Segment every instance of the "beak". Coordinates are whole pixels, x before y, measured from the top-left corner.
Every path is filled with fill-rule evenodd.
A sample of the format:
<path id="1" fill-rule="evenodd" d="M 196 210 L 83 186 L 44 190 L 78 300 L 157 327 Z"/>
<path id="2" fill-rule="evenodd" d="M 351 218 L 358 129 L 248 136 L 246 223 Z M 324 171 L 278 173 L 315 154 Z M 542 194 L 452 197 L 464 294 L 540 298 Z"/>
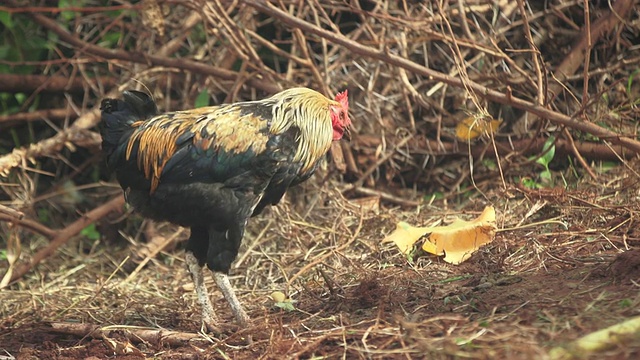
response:
<path id="1" fill-rule="evenodd" d="M 351 141 L 352 137 L 351 136 L 351 131 L 350 127 L 346 127 L 345 129 L 344 127 L 343 138 L 346 139 L 347 141 Z"/>

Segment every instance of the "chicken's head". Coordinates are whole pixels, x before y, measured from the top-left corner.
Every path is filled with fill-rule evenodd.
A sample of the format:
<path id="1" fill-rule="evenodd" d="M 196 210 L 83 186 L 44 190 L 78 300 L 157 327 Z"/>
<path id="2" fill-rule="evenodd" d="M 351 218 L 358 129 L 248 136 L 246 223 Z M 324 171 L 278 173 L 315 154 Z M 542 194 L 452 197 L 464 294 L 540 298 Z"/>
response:
<path id="1" fill-rule="evenodd" d="M 349 105 L 348 98 L 348 92 L 346 89 L 343 93 L 339 93 L 335 96 L 335 100 L 340 105 L 331 105 L 331 116 L 333 131 L 333 140 L 336 141 L 342 139 L 343 137 L 350 141 L 350 131 L 351 121 L 348 114 Z"/>

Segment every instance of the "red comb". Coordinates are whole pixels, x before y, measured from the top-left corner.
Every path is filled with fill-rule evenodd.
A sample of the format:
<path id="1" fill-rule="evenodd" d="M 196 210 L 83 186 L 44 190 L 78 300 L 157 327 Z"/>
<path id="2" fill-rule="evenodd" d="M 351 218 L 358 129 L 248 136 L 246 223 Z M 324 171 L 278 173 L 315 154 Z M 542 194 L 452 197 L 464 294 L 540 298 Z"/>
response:
<path id="1" fill-rule="evenodd" d="M 348 97 L 348 90 L 343 91 L 345 92 L 337 93 L 334 100 L 340 102 L 344 109 L 347 110 L 348 110 L 349 106 Z"/>

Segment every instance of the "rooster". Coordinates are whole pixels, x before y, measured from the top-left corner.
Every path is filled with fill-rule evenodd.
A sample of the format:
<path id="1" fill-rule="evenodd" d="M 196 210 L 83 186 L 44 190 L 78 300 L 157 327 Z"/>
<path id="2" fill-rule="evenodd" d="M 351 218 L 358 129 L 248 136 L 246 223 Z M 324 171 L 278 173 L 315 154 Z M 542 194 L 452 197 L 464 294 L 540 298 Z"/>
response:
<path id="1" fill-rule="evenodd" d="M 191 229 L 185 260 L 194 282 L 203 322 L 209 331 L 219 331 L 218 322 L 206 289 L 202 272 L 204 265 L 214 272 L 215 282 L 228 302 L 240 327 L 247 327 L 249 318 L 237 298 L 227 276 L 232 262 L 236 259 L 248 219 L 258 214 L 268 205 L 278 204 L 288 188 L 307 180 L 314 172 L 334 141 L 349 137 L 348 92 L 338 93 L 334 101 L 313 90 L 305 88 L 291 88 L 259 101 L 252 101 L 159 114 L 155 102 L 147 94 L 136 91 L 124 91 L 122 99 L 106 99 L 101 102 L 102 120 L 101 125 L 102 145 L 108 169 L 115 173 L 129 203 L 144 216 L 159 221 L 168 221 Z"/>

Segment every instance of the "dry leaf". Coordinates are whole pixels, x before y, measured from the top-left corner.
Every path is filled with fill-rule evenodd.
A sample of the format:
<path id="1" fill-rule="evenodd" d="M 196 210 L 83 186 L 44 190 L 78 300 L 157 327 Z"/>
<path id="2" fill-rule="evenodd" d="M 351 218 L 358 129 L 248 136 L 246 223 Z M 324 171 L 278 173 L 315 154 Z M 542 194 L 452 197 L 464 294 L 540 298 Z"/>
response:
<path id="1" fill-rule="evenodd" d="M 405 222 L 399 222 L 395 230 L 384 239 L 383 242 L 394 242 L 398 247 L 402 253 L 407 254 L 411 249 L 414 244 L 432 228 L 426 227 L 414 227 Z"/>
<path id="2" fill-rule="evenodd" d="M 457 138 L 463 141 L 469 141 L 476 138 L 485 133 L 489 134 L 494 134 L 502 123 L 502 120 L 498 120 L 492 119 L 491 120 L 474 117 L 475 116 L 471 116 L 464 119 L 457 124 L 455 132 Z"/>
<path id="3" fill-rule="evenodd" d="M 433 227 L 429 229 L 431 233 L 429 237 L 423 246 L 423 250 L 438 255 L 445 255 L 444 260 L 450 263 L 458 264 L 468 259 L 481 246 L 493 241 L 495 234 L 496 227 L 495 212 L 494 208 L 490 206 L 485 208 L 481 215 L 477 218 L 471 221 L 466 221 L 457 219 L 447 226 Z"/>
<path id="4" fill-rule="evenodd" d="M 271 293 L 270 296 L 274 302 L 284 302 L 287 298 L 284 293 L 283 293 L 279 291 L 275 291 Z"/>
<path id="5" fill-rule="evenodd" d="M 143 0 L 142 3 L 141 16 L 142 14 L 142 22 L 144 26 L 152 28 L 162 37 L 165 33 L 165 18 L 162 12 L 162 10 L 157 0 Z"/>
<path id="6" fill-rule="evenodd" d="M 286 297 L 285 294 L 279 291 L 275 291 L 270 294 L 270 296 L 274 302 L 274 306 L 278 307 L 286 311 L 293 311 L 295 310 L 294 301 L 289 298 Z"/>
<path id="7" fill-rule="evenodd" d="M 631 343 L 635 337 L 637 339 L 640 329 L 640 317 L 635 317 L 622 322 L 589 334 L 563 347 L 557 347 L 552 349 L 549 353 L 549 358 L 553 360 L 567 360 L 579 358 L 598 358 L 598 353 L 611 348 L 620 347 L 624 347 L 626 343 Z M 602 358 L 606 357 L 602 354 Z"/>
<path id="8" fill-rule="evenodd" d="M 444 260 L 450 263 L 458 264 L 468 259 L 479 247 L 492 241 L 494 237 L 496 228 L 495 219 L 495 209 L 490 206 L 485 208 L 482 214 L 477 218 L 471 221 L 457 219 L 447 226 L 427 227 L 414 227 L 405 222 L 399 222 L 395 230 L 385 238 L 383 242 L 393 241 L 403 254 L 408 254 L 416 242 L 423 236 L 430 235 L 422 246 L 423 250 L 435 255 L 445 255 Z"/>

